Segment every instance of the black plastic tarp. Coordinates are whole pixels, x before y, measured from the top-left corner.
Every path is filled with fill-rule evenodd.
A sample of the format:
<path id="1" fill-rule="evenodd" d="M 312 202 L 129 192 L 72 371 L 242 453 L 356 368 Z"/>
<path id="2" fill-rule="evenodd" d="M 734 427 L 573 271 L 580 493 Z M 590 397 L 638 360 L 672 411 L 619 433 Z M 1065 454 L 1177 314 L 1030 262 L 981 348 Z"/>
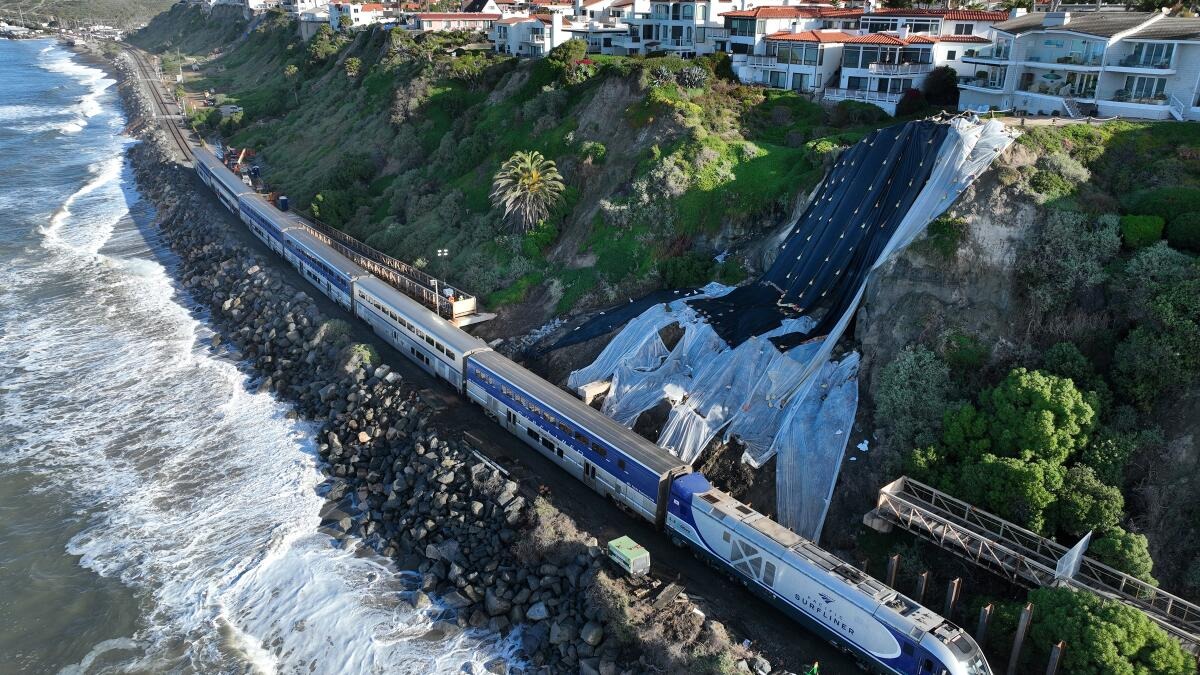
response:
<path id="1" fill-rule="evenodd" d="M 898 226 L 925 185 L 950 126 L 931 121 L 915 121 L 880 129 L 841 154 L 815 198 L 798 220 L 771 268 L 757 281 L 718 298 L 696 300 L 688 303 L 707 317 L 716 332 L 732 346 L 777 327 L 787 315 L 807 314 L 817 320 L 815 328 L 806 335 L 824 335 L 839 319 Z"/>

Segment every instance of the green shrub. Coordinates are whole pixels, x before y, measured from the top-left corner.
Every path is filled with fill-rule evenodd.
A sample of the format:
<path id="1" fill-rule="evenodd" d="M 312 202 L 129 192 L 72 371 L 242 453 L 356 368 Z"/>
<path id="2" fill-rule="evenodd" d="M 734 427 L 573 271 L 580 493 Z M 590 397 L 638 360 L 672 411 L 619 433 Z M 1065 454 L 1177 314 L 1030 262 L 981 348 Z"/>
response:
<path id="1" fill-rule="evenodd" d="M 684 288 L 697 286 L 707 282 L 712 278 L 714 267 L 711 257 L 696 253 L 689 253 L 682 256 L 668 258 L 659 262 L 658 269 L 664 284 L 668 288 Z"/>
<path id="2" fill-rule="evenodd" d="M 850 100 L 842 100 L 829 112 L 830 124 L 837 127 L 842 127 L 865 124 L 872 124 L 888 118 L 887 113 L 877 106 L 867 103 Z"/>
<path id="3" fill-rule="evenodd" d="M 1021 178 L 1021 173 L 1017 169 L 1007 166 L 1003 166 L 997 172 L 997 180 L 1002 186 L 1009 187 L 1018 183 Z"/>
<path id="4" fill-rule="evenodd" d="M 1098 479 L 1109 485 L 1121 486 L 1124 482 L 1124 469 L 1130 458 L 1137 449 L 1137 436 L 1133 434 L 1103 430 L 1081 452 L 1079 462 L 1093 470 Z"/>
<path id="5" fill-rule="evenodd" d="M 1129 532 L 1119 527 L 1113 527 L 1091 542 L 1087 554 L 1103 563 L 1154 585 L 1158 583 L 1152 575 L 1153 561 L 1148 550 L 1148 541 L 1144 535 Z"/>
<path id="6" fill-rule="evenodd" d="M 580 147 L 579 155 L 583 159 L 588 159 L 594 164 L 599 164 L 604 162 L 607 154 L 607 149 L 605 145 L 596 141 L 585 141 Z"/>
<path id="7" fill-rule="evenodd" d="M 1030 186 L 1048 202 L 1068 195 L 1073 191 L 1074 187 L 1069 181 L 1056 172 L 1040 169 L 1035 172 L 1030 180 Z"/>
<path id="8" fill-rule="evenodd" d="M 968 223 L 964 218 L 952 216 L 942 216 L 932 221 L 927 227 L 925 237 L 914 243 L 914 247 L 920 252 L 948 261 L 953 259 L 965 239 L 968 227 Z"/>
<path id="9" fill-rule="evenodd" d="M 934 105 L 956 105 L 959 99 L 958 76 L 954 68 L 947 66 L 940 66 L 933 69 L 926 75 L 923 86 L 924 98 Z"/>
<path id="10" fill-rule="evenodd" d="M 1069 182 L 1077 185 L 1088 181 L 1091 173 L 1078 161 L 1063 152 L 1054 152 L 1042 157 L 1037 164 L 1039 168 L 1057 174 Z"/>
<path id="11" fill-rule="evenodd" d="M 943 417 L 950 404 L 952 391 L 948 365 L 935 354 L 921 345 L 906 348 L 881 370 L 875 396 L 876 405 L 875 422 L 878 427 L 886 428 L 889 445 L 897 449 L 906 451 L 915 447 L 923 447 L 935 443 L 941 434 Z"/>
<path id="12" fill-rule="evenodd" d="M 952 370 L 961 373 L 971 373 L 982 368 L 990 356 L 990 350 L 975 336 L 956 331 L 945 336 L 943 347 L 943 357 Z"/>
<path id="13" fill-rule="evenodd" d="M 1178 355 L 1170 339 L 1144 326 L 1138 326 L 1116 348 L 1113 367 L 1114 378 L 1117 390 L 1131 403 L 1144 411 L 1149 411 L 1161 393 L 1173 390 L 1187 383 L 1192 378 L 1177 367 Z"/>
<path id="14" fill-rule="evenodd" d="M 559 229 L 552 222 L 543 221 L 523 234 L 521 242 L 522 253 L 529 259 L 536 260 L 542 257 L 546 249 L 556 241 L 559 235 Z"/>
<path id="15" fill-rule="evenodd" d="M 1170 221 L 1184 213 L 1200 212 L 1200 188 L 1186 187 L 1163 187 L 1138 192 L 1129 200 L 1128 211 L 1134 213 L 1158 216 L 1165 221 Z"/>
<path id="16" fill-rule="evenodd" d="M 1186 212 L 1176 216 L 1171 220 L 1166 229 L 1166 239 L 1174 247 L 1200 253 L 1200 212 Z"/>
<path id="17" fill-rule="evenodd" d="M 1057 496 L 1054 506 L 1055 527 L 1072 538 L 1080 538 L 1089 532 L 1107 532 L 1118 525 L 1124 509 L 1124 499 L 1119 489 L 1102 482 L 1090 467 L 1077 465 L 1068 470 L 1061 489 Z"/>
<path id="18" fill-rule="evenodd" d="M 1047 213 L 1034 245 L 1030 247 L 1020 264 L 1020 269 L 1036 308 L 1044 312 L 1062 311 L 1078 292 L 1103 283 L 1108 277 L 1107 265 L 1119 252 L 1121 245 L 1117 218 L 1099 217 L 1093 227 L 1087 215 L 1060 210 L 1052 210 Z"/>
<path id="19" fill-rule="evenodd" d="M 1161 239 L 1164 227 L 1164 220 L 1161 216 L 1148 215 L 1144 216 L 1136 215 L 1125 215 L 1120 218 L 1120 226 L 1123 240 L 1129 248 L 1138 249 L 1148 246 Z"/>

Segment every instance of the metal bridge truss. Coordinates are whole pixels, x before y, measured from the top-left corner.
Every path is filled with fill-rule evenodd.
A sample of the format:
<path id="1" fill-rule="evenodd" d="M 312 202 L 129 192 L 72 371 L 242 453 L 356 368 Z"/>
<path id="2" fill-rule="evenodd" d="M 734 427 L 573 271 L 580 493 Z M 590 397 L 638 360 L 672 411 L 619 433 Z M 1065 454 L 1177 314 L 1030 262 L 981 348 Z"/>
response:
<path id="1" fill-rule="evenodd" d="M 959 556 L 1023 585 L 1035 587 L 1069 586 L 1124 603 L 1141 611 L 1175 637 L 1193 654 L 1200 654 L 1200 606 L 1178 597 L 1087 557 L 1081 556 L 1078 571 L 1068 577 L 1057 573 L 1058 564 L 1068 553 L 1068 548 L 910 478 L 902 477 L 880 489 L 876 508 L 865 516 L 864 522 L 875 529 L 886 531 L 897 525 Z"/>

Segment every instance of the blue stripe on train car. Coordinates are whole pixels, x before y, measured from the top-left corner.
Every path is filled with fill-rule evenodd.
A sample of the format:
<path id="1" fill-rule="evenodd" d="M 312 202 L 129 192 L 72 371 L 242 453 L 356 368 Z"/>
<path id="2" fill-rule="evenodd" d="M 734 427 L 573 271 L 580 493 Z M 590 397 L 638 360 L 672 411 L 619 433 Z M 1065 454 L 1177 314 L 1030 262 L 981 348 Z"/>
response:
<path id="1" fill-rule="evenodd" d="M 289 239 L 286 243 L 288 248 L 321 276 L 333 284 L 340 290 L 348 294 L 351 292 L 350 283 L 350 278 L 339 274 L 334 271 L 325 263 L 308 252 L 304 247 L 297 245 Z"/>
<path id="2" fill-rule="evenodd" d="M 657 504 L 660 476 L 629 457 L 613 445 L 598 438 L 562 413 L 541 402 L 506 379 L 468 359 L 468 381 L 474 383 L 495 398 L 533 423 L 546 434 L 583 455 L 587 460 L 636 490 Z M 590 447 L 580 442 L 540 416 L 532 413 L 527 406 L 504 393 L 499 385 L 480 377 L 481 372 L 495 382 L 511 388 L 514 392 L 537 402 L 541 409 L 553 416 L 555 420 L 569 426 L 573 433 L 579 433 L 604 447 L 608 453 L 603 457 Z M 619 466 L 623 461 L 625 468 Z"/>
<path id="3" fill-rule="evenodd" d="M 261 227 L 273 238 L 282 243 L 285 243 L 281 233 L 277 226 L 271 221 L 257 212 L 254 206 L 249 204 L 249 200 L 243 199 L 242 204 L 244 212 L 257 224 Z"/>

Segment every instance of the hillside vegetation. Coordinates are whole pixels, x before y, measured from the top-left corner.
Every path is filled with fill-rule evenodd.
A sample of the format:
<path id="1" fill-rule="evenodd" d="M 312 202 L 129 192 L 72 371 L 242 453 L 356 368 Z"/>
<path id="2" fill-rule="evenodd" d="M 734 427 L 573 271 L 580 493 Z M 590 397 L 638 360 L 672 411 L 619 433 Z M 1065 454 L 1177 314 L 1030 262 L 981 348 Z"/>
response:
<path id="1" fill-rule="evenodd" d="M 29 21 L 48 21 L 55 19 L 65 24 L 84 23 L 96 23 L 123 28 L 132 28 L 142 25 L 171 6 L 175 0 L 0 0 L 0 17 L 14 19 L 22 16 Z"/>
<path id="2" fill-rule="evenodd" d="M 886 322 L 934 325 L 880 370 L 875 395 L 875 425 L 900 461 L 896 468 L 1068 546 L 1092 533 L 1088 555 L 1150 583 L 1193 599 L 1200 597 L 1200 494 L 1197 398 L 1200 377 L 1200 131 L 1187 124 L 1112 122 L 1097 126 L 1079 124 L 1028 129 L 989 178 L 996 183 L 979 194 L 980 203 L 956 206 L 977 219 L 975 225 L 953 213 L 933 223 L 927 237 L 906 254 L 913 264 L 952 268 L 973 264 L 973 236 L 995 237 L 998 229 L 1015 232 L 1018 206 L 981 225 L 978 214 L 994 195 L 1033 210 L 1027 236 L 1008 265 L 1019 303 L 1002 330 L 972 306 L 990 303 L 995 277 L 965 274 L 963 307 L 935 320 L 928 305 L 887 315 Z M 1194 673 L 1196 663 L 1130 623 L 1138 617 L 1045 591 L 1038 598 L 1052 606 L 1050 617 L 1066 612 L 1085 624 L 1078 628 L 1046 619 L 1034 633 L 1039 649 L 1028 665 L 1033 668 L 1053 643 L 1079 630 L 1067 656 L 1070 672 Z M 1083 621 L 1087 614 L 1126 626 L 1124 634 Z M 906 273 L 880 283 L 906 285 L 915 277 Z M 1017 604 L 1005 604 L 1005 610 L 1015 618 Z"/>
<path id="3" fill-rule="evenodd" d="M 223 122 L 209 112 L 196 119 L 235 145 L 255 148 L 267 179 L 314 216 L 400 258 L 432 267 L 497 308 L 537 297 L 539 311 L 525 312 L 536 322 L 588 300 L 598 303 L 661 286 L 684 286 L 718 278 L 735 283 L 747 274 L 741 262 L 713 263 L 714 254 L 780 223 L 798 195 L 819 181 L 825 156 L 856 139 L 882 115 L 875 108 L 850 105 L 829 116 L 818 106 L 794 94 L 739 85 L 721 58 L 688 62 L 673 58 L 582 57 L 571 43 L 554 58 L 525 62 L 468 48 L 482 36 L 468 33 L 414 36 L 401 30 L 374 30 L 351 35 L 324 32 L 305 45 L 283 15 L 273 15 L 250 36 L 204 67 L 203 78 L 186 83 L 190 90 L 215 90 L 219 101 L 244 106 L 243 116 Z M 488 198 L 494 173 L 515 151 L 536 150 L 556 162 L 566 181 L 565 198 L 546 221 L 527 234 L 514 233 Z M 178 6 L 147 29 L 147 47 L 197 49 L 181 36 L 203 30 L 204 17 Z"/>

